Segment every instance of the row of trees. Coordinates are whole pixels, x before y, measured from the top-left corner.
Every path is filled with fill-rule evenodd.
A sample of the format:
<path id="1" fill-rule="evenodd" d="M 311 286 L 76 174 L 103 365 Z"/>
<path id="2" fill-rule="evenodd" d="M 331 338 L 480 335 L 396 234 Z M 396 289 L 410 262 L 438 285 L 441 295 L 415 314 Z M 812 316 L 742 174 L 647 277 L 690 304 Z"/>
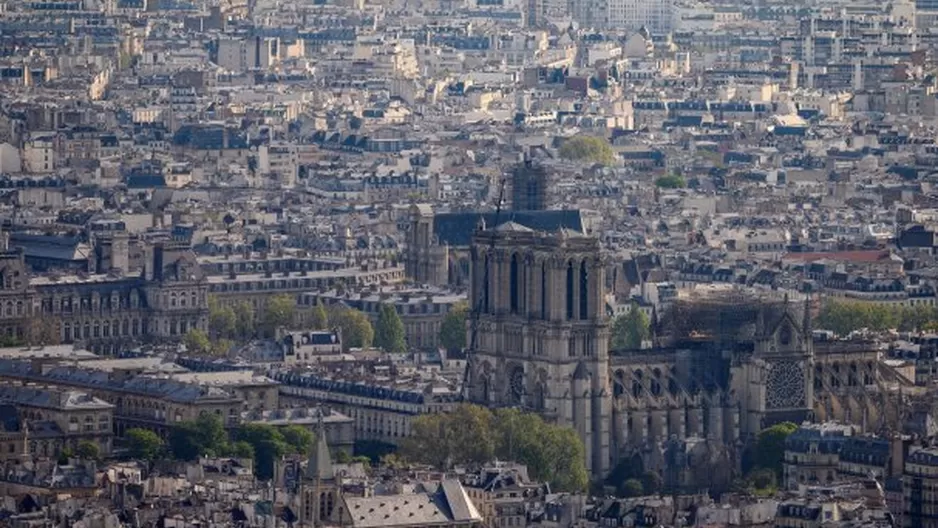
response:
<path id="1" fill-rule="evenodd" d="M 229 435 L 223 425 L 221 418 L 215 415 L 204 415 L 194 421 L 181 423 L 173 430 L 167 443 L 151 431 L 143 429 L 130 429 L 125 434 L 125 440 L 130 456 L 135 459 L 152 461 L 168 456 L 178 460 L 191 461 L 203 456 L 226 456 L 254 459 L 255 475 L 261 479 L 272 479 L 275 461 L 284 455 L 294 453 L 304 454 L 310 450 L 315 438 L 309 430 L 297 425 L 278 427 L 262 424 L 243 424 Z"/>
<path id="2" fill-rule="evenodd" d="M 296 303 L 292 296 L 282 294 L 271 297 L 261 316 L 257 317 L 250 303 L 241 302 L 231 306 L 223 306 L 211 297 L 209 301 L 209 334 L 198 331 L 190 332 L 185 341 L 191 349 L 201 352 L 217 354 L 230 349 L 234 342 L 243 342 L 258 336 L 272 336 L 279 327 L 291 328 L 297 316 Z M 402 320 L 393 306 L 382 304 L 374 327 L 365 313 L 338 304 L 327 308 L 319 302 L 309 312 L 308 325 L 315 330 L 338 329 L 341 333 L 345 348 L 366 348 L 373 345 L 390 352 L 401 353 L 406 351 L 405 330 Z"/>
<path id="3" fill-rule="evenodd" d="M 412 435 L 404 441 L 399 454 L 408 460 L 431 465 L 442 470 L 457 465 L 480 465 L 498 459 L 514 460 L 526 464 L 532 477 L 550 483 L 553 489 L 564 491 L 581 491 L 587 489 L 588 477 L 585 465 L 585 449 L 574 429 L 547 424 L 536 414 L 522 412 L 516 409 L 500 409 L 493 411 L 483 407 L 467 404 L 458 406 L 452 413 L 424 415 L 415 419 L 412 425 Z"/>
<path id="4" fill-rule="evenodd" d="M 212 339 L 226 339 L 234 341 L 246 341 L 258 335 L 272 335 L 278 327 L 284 326 L 288 327 L 292 325 L 296 312 L 296 303 L 292 295 L 280 294 L 270 298 L 261 318 L 257 319 L 253 306 L 246 301 L 242 301 L 232 306 L 223 306 L 213 297 L 209 299 L 209 328 Z"/>
<path id="5" fill-rule="evenodd" d="M 817 327 L 835 332 L 839 335 L 846 335 L 854 331 L 865 329 L 876 331 L 882 331 L 896 329 L 902 331 L 933 330 L 938 328 L 938 307 L 921 305 L 911 306 L 892 306 L 875 303 L 868 303 L 852 301 L 827 300 L 822 307 L 815 323 Z"/>

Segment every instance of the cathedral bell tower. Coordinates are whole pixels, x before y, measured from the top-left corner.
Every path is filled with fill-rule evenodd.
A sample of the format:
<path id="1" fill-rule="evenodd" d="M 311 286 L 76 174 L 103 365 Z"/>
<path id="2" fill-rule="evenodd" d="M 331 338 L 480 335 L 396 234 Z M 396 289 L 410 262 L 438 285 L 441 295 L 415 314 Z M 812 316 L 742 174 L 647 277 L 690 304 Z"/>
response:
<path id="1" fill-rule="evenodd" d="M 605 280 L 598 239 L 570 230 L 543 232 L 509 221 L 493 228 L 481 226 L 474 237 L 471 252 L 470 306 L 478 310 L 475 344 L 469 355 L 469 398 L 475 403 L 496 407 L 516 407 L 541 414 L 546 420 L 576 429 L 585 446 L 587 468 L 594 475 L 605 475 L 609 468 L 609 427 L 611 408 L 608 371 L 608 326 L 605 315 L 603 289 Z"/>

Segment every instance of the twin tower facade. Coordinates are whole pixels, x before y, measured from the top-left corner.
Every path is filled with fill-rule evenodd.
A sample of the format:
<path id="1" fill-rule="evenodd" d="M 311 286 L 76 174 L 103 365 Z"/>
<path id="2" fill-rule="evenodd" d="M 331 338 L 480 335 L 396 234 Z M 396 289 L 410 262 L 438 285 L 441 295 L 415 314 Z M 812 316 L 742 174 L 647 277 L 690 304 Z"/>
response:
<path id="1" fill-rule="evenodd" d="M 808 322 L 786 304 L 770 311 L 758 306 L 732 325 L 737 332 L 731 336 L 695 331 L 693 341 L 678 340 L 654 349 L 609 352 L 610 325 L 605 302 L 605 264 L 598 239 L 572 230 L 538 231 L 512 221 L 475 231 L 470 250 L 470 306 L 479 313 L 470 324 L 469 378 L 466 390 L 472 402 L 492 407 L 516 407 L 541 414 L 547 420 L 573 428 L 584 442 L 588 470 L 595 476 L 605 476 L 617 461 L 669 439 L 697 438 L 734 448 L 767 425 L 784 420 L 800 421 L 811 417 L 813 358 Z M 745 313 L 745 306 L 730 309 Z"/>

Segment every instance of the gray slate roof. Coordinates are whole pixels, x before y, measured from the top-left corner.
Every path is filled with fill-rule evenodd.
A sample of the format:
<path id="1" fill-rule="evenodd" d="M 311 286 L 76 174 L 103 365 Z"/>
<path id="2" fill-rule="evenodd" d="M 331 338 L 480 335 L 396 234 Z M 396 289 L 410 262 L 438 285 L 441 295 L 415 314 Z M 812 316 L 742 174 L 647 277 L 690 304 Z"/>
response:
<path id="1" fill-rule="evenodd" d="M 361 498 L 357 497 L 346 497 L 345 501 L 350 513 L 352 526 L 359 528 L 400 527 L 415 527 L 457 523 L 465 524 L 482 521 L 482 517 L 471 501 L 459 482 L 454 480 L 443 481 L 435 493 L 421 493 Z"/>
<path id="2" fill-rule="evenodd" d="M 549 210 L 545 211 L 514 211 L 501 213 L 498 220 L 499 225 L 509 222 L 518 226 L 537 231 L 555 232 L 565 228 L 582 234 L 585 230 L 582 216 L 580 210 Z M 449 213 L 437 214 L 434 218 L 434 234 L 439 240 L 440 244 L 457 247 L 470 245 L 472 236 L 478 227 L 480 219 L 484 219 L 486 226 L 495 226 L 495 212 L 486 213 Z"/>

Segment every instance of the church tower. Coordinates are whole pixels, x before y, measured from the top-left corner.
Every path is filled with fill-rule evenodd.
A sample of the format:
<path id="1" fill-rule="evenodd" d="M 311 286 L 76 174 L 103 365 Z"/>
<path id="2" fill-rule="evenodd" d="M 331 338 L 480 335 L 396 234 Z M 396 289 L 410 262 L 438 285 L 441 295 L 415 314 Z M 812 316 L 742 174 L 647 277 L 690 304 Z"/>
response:
<path id="1" fill-rule="evenodd" d="M 431 207 L 425 204 L 413 204 L 410 211 L 410 223 L 404 255 L 405 274 L 416 283 L 442 286 L 447 284 L 447 267 L 449 256 L 448 247 L 439 245 L 434 233 L 434 213 Z"/>
<path id="2" fill-rule="evenodd" d="M 608 326 L 605 315 L 603 289 L 605 280 L 598 239 L 568 230 L 545 233 L 509 221 L 493 228 L 481 227 L 474 237 L 471 252 L 471 307 L 479 309 L 475 343 L 470 353 L 470 375 L 468 391 L 472 402 L 495 407 L 509 406 L 540 413 L 546 420 L 576 429 L 585 446 L 587 468 L 594 475 L 605 475 L 609 468 L 609 426 L 610 408 L 608 366 Z"/>
<path id="3" fill-rule="evenodd" d="M 341 517 L 340 493 L 323 425 L 322 410 L 320 410 L 319 423 L 316 433 L 316 443 L 313 447 L 303 475 L 300 494 L 301 498 L 300 521 L 301 525 L 310 527 L 332 525 L 337 518 Z"/>

